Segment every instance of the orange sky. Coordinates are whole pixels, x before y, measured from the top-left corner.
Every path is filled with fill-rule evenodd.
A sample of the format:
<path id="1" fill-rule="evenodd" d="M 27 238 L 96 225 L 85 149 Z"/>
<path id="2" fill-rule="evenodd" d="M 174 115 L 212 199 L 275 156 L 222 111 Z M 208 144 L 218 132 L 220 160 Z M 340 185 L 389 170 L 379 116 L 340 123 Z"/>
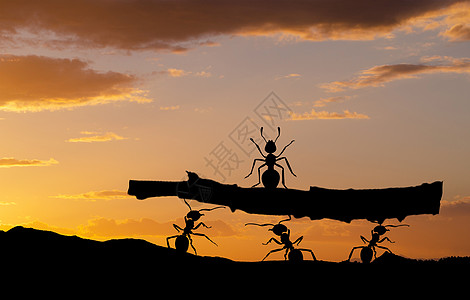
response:
<path id="1" fill-rule="evenodd" d="M 287 187 L 306 189 L 311 185 L 332 188 L 375 188 L 416 185 L 437 180 L 445 181 L 440 215 L 407 217 L 404 222 L 412 226 L 392 229 L 388 235 L 396 244 L 385 245 L 396 253 L 415 258 L 429 258 L 453 255 L 470 255 L 470 242 L 466 232 L 470 225 L 469 143 L 470 1 L 262 1 L 67 1 L 0 1 L 0 213 L 1 229 L 24 225 L 97 239 L 135 237 L 166 245 L 165 237 L 176 234 L 172 224 L 183 226 L 188 207 L 177 197 L 152 198 L 140 201 L 126 195 L 128 179 L 186 180 L 185 170 L 190 170 L 204 177 L 248 187 L 256 182 L 255 176 L 245 179 L 256 155 L 248 141 L 248 137 L 259 138 L 258 128 L 263 125 L 267 135 L 274 136 L 277 125 L 282 128 L 278 148 L 296 139 L 285 153 L 297 177 L 286 174 Z M 209 212 L 201 220 L 213 228 L 200 230 L 217 242 L 217 248 L 205 239 L 195 238 L 195 245 L 201 255 L 217 255 L 240 260 L 259 260 L 276 245 L 262 246 L 273 234 L 262 227 L 244 227 L 247 222 L 277 222 L 284 217 L 250 215 L 225 209 Z M 339 261 L 347 258 L 351 248 L 361 244 L 360 235 L 368 237 L 374 225 L 366 221 L 354 221 L 350 224 L 329 220 L 296 219 L 287 223 L 293 238 L 304 236 L 301 247 L 313 249 L 318 259 Z M 257 129 L 241 140 L 237 130 L 244 126 Z M 285 109 L 279 113 L 269 108 L 272 98 Z M 217 150 L 227 150 L 225 160 L 218 160 Z M 212 207 L 192 201 L 193 208 Z M 283 259 L 280 253 L 272 259 Z"/>

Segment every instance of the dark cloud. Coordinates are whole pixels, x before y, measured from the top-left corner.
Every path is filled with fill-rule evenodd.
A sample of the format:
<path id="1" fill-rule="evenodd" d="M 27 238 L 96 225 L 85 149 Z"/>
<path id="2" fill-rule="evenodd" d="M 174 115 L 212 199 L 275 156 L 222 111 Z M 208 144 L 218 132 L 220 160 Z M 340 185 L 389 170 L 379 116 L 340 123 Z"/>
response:
<path id="1" fill-rule="evenodd" d="M 355 77 L 353 79 L 328 83 L 321 85 L 321 87 L 326 89 L 331 92 L 336 92 L 343 91 L 347 89 L 357 89 L 372 86 L 382 86 L 386 83 L 391 81 L 410 78 L 416 78 L 420 75 L 424 74 L 441 73 L 470 73 L 470 58 L 457 58 L 436 56 L 434 57 L 427 57 L 423 58 L 425 62 L 439 61 L 437 64 L 400 64 L 375 66 L 369 69 L 362 71 Z"/>
<path id="2" fill-rule="evenodd" d="M 62 59 L 31 55 L 27 56 L 5 55 L 0 55 L 0 110 L 15 111 L 30 111 L 51 110 L 104 103 L 121 100 L 136 101 L 151 101 L 142 96 L 142 91 L 133 87 L 138 78 L 129 75 L 115 72 L 108 72 L 104 73 L 96 71 L 90 68 L 87 62 L 77 59 Z"/>
<path id="3" fill-rule="evenodd" d="M 282 32 L 294 34 L 306 39 L 316 40 L 331 39 L 370 39 L 377 36 L 389 34 L 392 30 L 402 25 L 408 25 L 416 18 L 429 15 L 436 16 L 435 12 L 451 7 L 454 3 L 467 2 L 462 0 L 355 0 L 318 0 L 314 1 L 296 0 L 261 1 L 245 0 L 207 0 L 117 1 L 95 0 L 68 1 L 65 5 L 62 0 L 0 1 L 0 34 L 11 40 L 11 36 L 21 39 L 21 30 L 38 34 L 51 33 L 54 37 L 40 43 L 62 47 L 73 44 L 84 47 L 111 47 L 128 50 L 139 49 L 168 49 L 174 51 L 183 51 L 189 47 L 212 43 L 208 38 L 219 35 L 262 35 Z"/>

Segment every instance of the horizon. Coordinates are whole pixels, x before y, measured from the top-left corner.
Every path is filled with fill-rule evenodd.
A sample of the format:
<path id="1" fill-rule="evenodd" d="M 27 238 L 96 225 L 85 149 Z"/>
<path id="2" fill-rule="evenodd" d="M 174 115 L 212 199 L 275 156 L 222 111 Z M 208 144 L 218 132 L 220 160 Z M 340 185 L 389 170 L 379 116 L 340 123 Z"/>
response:
<path id="1" fill-rule="evenodd" d="M 98 240 L 117 238 L 140 238 L 165 247 L 167 237 L 177 234 L 173 224 L 183 227 L 188 206 L 176 196 L 139 200 L 127 194 L 128 180 L 186 181 L 186 170 L 220 182 L 249 188 L 257 182 L 257 166 L 246 180 L 254 159 L 262 157 L 248 139 L 253 138 L 264 149 L 260 126 L 267 139 L 274 139 L 280 126 L 276 153 L 295 140 L 283 153 L 297 177 L 292 176 L 284 161 L 286 187 L 305 190 L 312 186 L 334 189 L 366 189 L 413 186 L 443 180 L 444 188 L 439 215 L 408 216 L 401 222 L 387 219 L 383 224 L 407 224 L 411 227 L 394 228 L 385 235 L 396 243 L 383 242 L 397 255 L 424 259 L 451 256 L 470 256 L 470 241 L 465 234 L 470 225 L 470 158 L 470 103 L 467 98 L 470 93 L 470 1 L 310 1 L 252 1 L 188 1 L 72 1 L 64 8 L 54 0 L 14 2 L 0 0 L 0 137 L 3 146 L 0 155 L 0 230 L 20 225 Z M 275 235 L 263 227 L 245 227 L 246 223 L 277 223 L 286 216 L 252 215 L 227 208 L 208 212 L 200 220 L 212 228 L 197 228 L 216 242 L 218 247 L 202 237 L 193 238 L 198 254 L 247 261 L 260 260 L 277 245 L 261 245 Z M 300 247 L 312 249 L 319 260 L 343 261 L 353 247 L 363 245 L 360 235 L 369 239 L 375 224 L 361 219 L 347 223 L 328 219 L 314 220 L 303 218 L 287 222 L 293 240 L 303 235 Z M 195 210 L 214 206 L 188 201 Z M 283 259 L 282 253 L 273 253 L 269 259 Z"/>

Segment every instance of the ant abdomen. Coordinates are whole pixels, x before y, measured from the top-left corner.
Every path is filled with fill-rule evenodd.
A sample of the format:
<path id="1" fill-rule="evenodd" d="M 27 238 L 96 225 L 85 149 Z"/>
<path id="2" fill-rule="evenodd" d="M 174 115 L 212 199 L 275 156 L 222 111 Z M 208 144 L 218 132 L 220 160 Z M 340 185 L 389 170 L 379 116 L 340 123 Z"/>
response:
<path id="1" fill-rule="evenodd" d="M 180 235 L 176 238 L 175 243 L 175 247 L 178 252 L 182 253 L 186 253 L 189 247 L 189 241 L 187 237 L 183 235 Z"/>
<path id="2" fill-rule="evenodd" d="M 280 180 L 280 176 L 278 172 L 276 170 L 272 169 L 267 169 L 262 175 L 262 182 L 265 188 L 268 189 L 275 189 L 278 185 Z"/>

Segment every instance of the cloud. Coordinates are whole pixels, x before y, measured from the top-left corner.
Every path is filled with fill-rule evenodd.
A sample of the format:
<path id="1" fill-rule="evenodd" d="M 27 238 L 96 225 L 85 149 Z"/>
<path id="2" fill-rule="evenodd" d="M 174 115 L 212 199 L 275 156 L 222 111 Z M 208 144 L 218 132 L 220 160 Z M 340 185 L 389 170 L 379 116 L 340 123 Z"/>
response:
<path id="1" fill-rule="evenodd" d="M 275 80 L 284 79 L 297 78 L 297 79 L 301 77 L 301 75 L 296 73 L 290 73 L 290 74 L 282 76 L 279 76 L 275 78 Z"/>
<path id="2" fill-rule="evenodd" d="M 311 112 L 307 112 L 300 114 L 295 113 L 291 111 L 289 120 L 295 120 L 293 121 L 304 120 L 329 119 L 370 119 L 367 115 L 356 113 L 358 112 L 351 112 L 347 110 L 344 110 L 343 113 L 334 112 L 320 111 L 315 111 L 315 109 L 312 109 Z"/>
<path id="3" fill-rule="evenodd" d="M 165 74 L 171 77 L 177 78 L 182 77 L 190 76 L 207 78 L 212 77 L 212 73 L 208 71 L 211 67 L 212 66 L 208 66 L 204 70 L 196 72 L 188 71 L 181 69 L 172 68 L 168 68 L 168 69 L 163 71 L 155 72 L 157 74 Z"/>
<path id="4" fill-rule="evenodd" d="M 107 103 L 115 101 L 125 101 L 150 102 L 151 100 L 145 97 L 144 91 L 134 88 L 137 78 L 126 74 L 111 72 L 102 73 L 90 68 L 87 62 L 77 59 L 62 59 L 31 55 L 26 56 L 6 55 L 0 55 L 0 110 L 17 112 L 24 111 L 31 111 L 54 110 Z"/>
<path id="5" fill-rule="evenodd" d="M 174 110 L 178 110 L 180 109 L 180 105 L 177 105 L 173 106 L 168 106 L 160 107 L 160 110 L 166 110 L 164 111 Z"/>
<path id="6" fill-rule="evenodd" d="M 388 36 L 394 30 L 426 19 L 428 23 L 437 22 L 445 13 L 455 15 L 463 9 L 462 0 L 397 0 L 381 1 L 359 0 L 321 0 L 317 1 L 285 0 L 274 1 L 230 0 L 128 1 L 87 0 L 81 1 L 70 1 L 64 6 L 60 0 L 26 1 L 2 1 L 0 12 L 0 34 L 7 43 L 18 43 L 26 40 L 30 44 L 38 44 L 59 48 L 74 46 L 104 48 L 109 47 L 127 50 L 166 50 L 181 52 L 196 46 L 217 44 L 207 39 L 212 36 L 225 35 L 271 35 L 276 34 L 291 35 L 310 40 L 341 39 L 372 39 L 378 36 Z M 456 21 L 448 17 L 448 23 Z M 454 29 L 454 35 L 459 31 Z"/>
<path id="7" fill-rule="evenodd" d="M 79 194 L 65 195 L 63 194 L 59 195 L 53 197 L 55 198 L 67 199 L 92 201 L 99 200 L 110 200 L 130 198 L 126 191 L 114 190 L 104 190 L 102 191 L 93 191 Z"/>
<path id="8" fill-rule="evenodd" d="M 336 81 L 329 83 L 322 84 L 321 87 L 331 92 L 339 92 L 348 89 L 358 89 L 371 86 L 375 87 L 380 86 L 384 86 L 385 83 L 397 80 L 415 78 L 419 78 L 419 75 L 439 73 L 470 73 L 470 58 L 459 58 L 435 56 L 433 57 L 425 57 L 424 62 L 438 61 L 438 64 L 400 64 L 375 66 L 369 69 L 360 72 L 357 76 L 352 79 L 343 81 Z"/>
<path id="9" fill-rule="evenodd" d="M 42 166 L 48 166 L 56 164 L 59 164 L 57 163 L 59 162 L 52 158 L 48 160 L 28 159 L 5 158 L 4 158 L 0 158 L 0 168 L 21 167 Z"/>
<path id="10" fill-rule="evenodd" d="M 323 107 L 327 105 L 325 104 L 332 103 L 341 103 L 352 98 L 352 96 L 335 96 L 337 97 L 321 98 L 321 99 L 314 102 L 314 106 L 317 107 Z"/>
<path id="11" fill-rule="evenodd" d="M 83 131 L 80 133 L 86 135 L 86 136 L 75 138 L 68 139 L 67 142 L 83 142 L 87 143 L 98 142 L 103 142 L 117 140 L 123 140 L 128 138 L 126 138 L 118 135 L 112 132 L 107 132 L 103 134 L 98 132 L 92 132 Z"/>
<path id="12" fill-rule="evenodd" d="M 166 70 L 166 73 L 171 77 L 181 77 L 186 76 L 190 74 L 191 74 L 191 72 L 185 71 L 181 69 L 170 68 Z"/>

